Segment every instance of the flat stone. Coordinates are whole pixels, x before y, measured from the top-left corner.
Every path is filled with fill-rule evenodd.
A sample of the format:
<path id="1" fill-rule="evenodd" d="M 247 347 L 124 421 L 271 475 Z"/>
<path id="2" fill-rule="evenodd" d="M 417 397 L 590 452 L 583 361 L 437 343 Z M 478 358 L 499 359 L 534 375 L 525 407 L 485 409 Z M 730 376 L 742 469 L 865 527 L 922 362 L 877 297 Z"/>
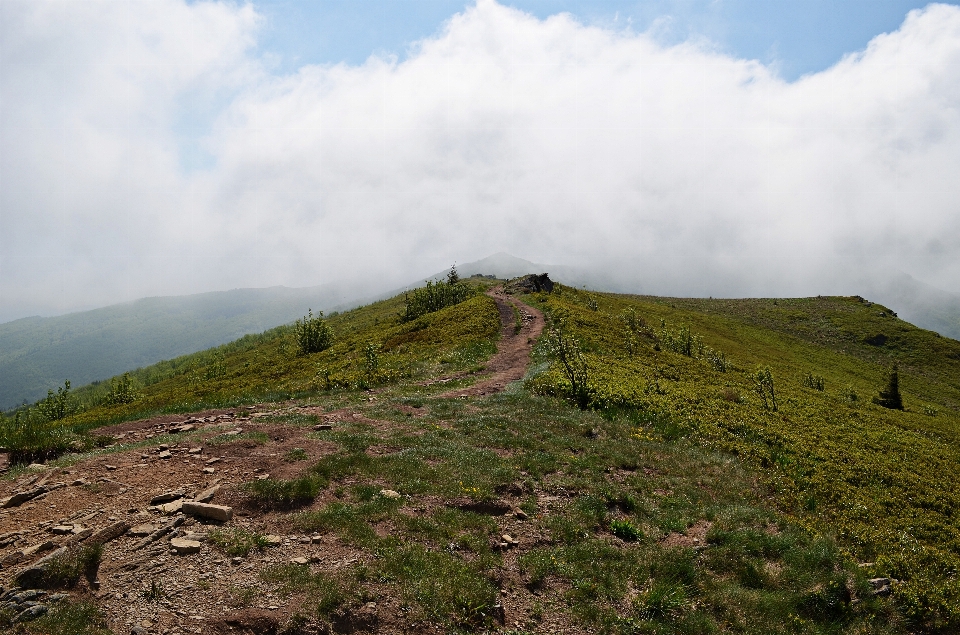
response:
<path id="1" fill-rule="evenodd" d="M 305 565 L 309 564 L 309 562 L 308 558 L 304 557 L 295 557 L 290 560 L 291 564 Z"/>
<path id="2" fill-rule="evenodd" d="M 189 454 L 198 454 L 202 452 L 202 448 L 201 447 L 198 447 L 194 448 L 190 448 L 188 451 Z"/>
<path id="3" fill-rule="evenodd" d="M 182 511 L 186 514 L 203 517 L 222 522 L 227 522 L 232 518 L 233 512 L 231 507 L 191 501 L 185 501 L 182 506 Z"/>
<path id="4" fill-rule="evenodd" d="M 209 459 L 204 463 L 207 465 L 212 465 L 216 463 L 221 461 L 221 458 L 217 457 L 214 457 Z"/>
<path id="5" fill-rule="evenodd" d="M 215 495 L 220 489 L 220 485 L 215 485 L 209 488 L 208 488 L 197 494 L 194 498 L 195 502 L 205 503 L 209 502 Z"/>
<path id="6" fill-rule="evenodd" d="M 142 524 L 131 528 L 128 532 L 131 536 L 138 537 L 144 537 L 149 535 L 155 531 L 159 528 L 157 525 L 146 523 L 148 524 Z"/>
<path id="7" fill-rule="evenodd" d="M 400 493 L 396 491 L 388 489 L 383 489 L 378 493 L 381 497 L 393 500 L 399 499 L 402 497 Z"/>
<path id="8" fill-rule="evenodd" d="M 56 547 L 56 543 L 49 541 L 45 541 L 26 548 L 22 550 L 22 554 L 28 557 L 36 553 L 47 551 Z"/>
<path id="9" fill-rule="evenodd" d="M 115 471 L 117 468 L 117 466 L 108 464 L 108 465 L 103 466 L 109 471 Z"/>
<path id="10" fill-rule="evenodd" d="M 150 502 L 151 505 L 156 505 L 172 501 L 181 498 L 185 495 L 185 491 L 182 488 L 177 490 L 169 491 L 153 496 Z"/>
<path id="11" fill-rule="evenodd" d="M 330 424 L 317 424 L 312 428 L 316 431 L 323 431 L 332 430 L 333 426 Z"/>
<path id="12" fill-rule="evenodd" d="M 178 554 L 182 555 L 201 552 L 201 543 L 198 541 L 185 538 L 174 538 L 170 540 L 171 547 L 176 550 Z"/>
<path id="13" fill-rule="evenodd" d="M 214 474 L 216 471 L 216 469 L 211 467 L 206 467 L 201 471 L 206 474 Z"/>
<path id="14" fill-rule="evenodd" d="M 171 451 L 167 450 L 166 450 L 159 452 L 158 457 L 162 459 L 168 459 L 172 457 Z"/>
<path id="15" fill-rule="evenodd" d="M 178 513 L 182 508 L 185 501 L 179 500 L 159 505 L 158 508 L 161 512 L 168 515 Z"/>
<path id="16" fill-rule="evenodd" d="M 208 538 L 208 534 L 204 532 L 195 532 L 189 531 L 184 533 L 183 538 L 189 540 L 200 542 L 205 542 Z"/>
<path id="17" fill-rule="evenodd" d="M 49 528 L 52 533 L 59 535 L 65 535 L 73 533 L 73 525 L 56 525 Z"/>
<path id="18" fill-rule="evenodd" d="M 266 535 L 264 538 L 267 546 L 272 547 L 279 546 L 282 542 L 282 538 L 277 535 Z"/>

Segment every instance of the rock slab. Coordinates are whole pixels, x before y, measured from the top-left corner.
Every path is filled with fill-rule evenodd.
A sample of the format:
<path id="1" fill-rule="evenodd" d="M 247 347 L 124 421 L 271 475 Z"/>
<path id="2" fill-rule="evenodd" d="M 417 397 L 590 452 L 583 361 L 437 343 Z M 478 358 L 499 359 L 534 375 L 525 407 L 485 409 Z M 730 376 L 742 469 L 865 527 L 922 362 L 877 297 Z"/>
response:
<path id="1" fill-rule="evenodd" d="M 233 511 L 231 507 L 191 501 L 187 501 L 183 503 L 182 509 L 183 513 L 195 516 L 206 518 L 220 522 L 226 522 L 232 519 Z"/>

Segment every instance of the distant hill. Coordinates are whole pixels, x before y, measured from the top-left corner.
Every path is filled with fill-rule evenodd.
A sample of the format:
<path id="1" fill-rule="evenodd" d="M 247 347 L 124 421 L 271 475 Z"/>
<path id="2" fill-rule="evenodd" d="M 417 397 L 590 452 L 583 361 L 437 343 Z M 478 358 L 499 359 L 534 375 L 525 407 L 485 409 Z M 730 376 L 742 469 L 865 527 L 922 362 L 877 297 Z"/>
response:
<path id="1" fill-rule="evenodd" d="M 78 386 L 160 361 L 232 341 L 245 334 L 259 332 L 294 320 L 311 308 L 315 311 L 335 309 L 347 300 L 332 287 L 289 288 L 279 287 L 256 289 L 241 289 L 184 296 L 147 298 L 93 310 L 46 318 L 31 317 L 0 324 L 0 408 L 5 409 L 43 397 L 48 389 L 61 385 L 66 378 Z"/>
<path id="2" fill-rule="evenodd" d="M 894 309 L 899 317 L 913 324 L 960 341 L 960 294 L 951 293 L 921 282 L 903 272 L 884 277 L 883 282 L 866 283 L 861 294 Z"/>

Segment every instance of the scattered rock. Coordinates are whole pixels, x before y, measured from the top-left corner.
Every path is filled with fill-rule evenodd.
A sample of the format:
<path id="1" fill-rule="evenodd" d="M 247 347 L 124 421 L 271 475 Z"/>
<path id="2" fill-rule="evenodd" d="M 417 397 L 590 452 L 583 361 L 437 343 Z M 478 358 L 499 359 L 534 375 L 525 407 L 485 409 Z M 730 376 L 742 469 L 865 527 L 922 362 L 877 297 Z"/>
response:
<path id="1" fill-rule="evenodd" d="M 29 557 L 37 553 L 41 553 L 57 547 L 56 543 L 48 540 L 23 549 L 22 552 L 23 556 Z"/>
<path id="2" fill-rule="evenodd" d="M 266 535 L 264 538 L 266 546 L 270 547 L 274 547 L 279 546 L 282 542 L 282 538 L 277 535 Z"/>
<path id="3" fill-rule="evenodd" d="M 65 535 L 73 533 L 74 525 L 56 525 L 49 528 L 52 533 L 59 535 Z"/>
<path id="4" fill-rule="evenodd" d="M 149 524 L 144 524 L 138 525 L 129 529 L 128 533 L 132 536 L 137 537 L 144 537 L 149 535 L 158 529 L 157 525 L 147 523 Z"/>
<path id="5" fill-rule="evenodd" d="M 205 464 L 208 465 L 212 465 L 221 461 L 221 457 L 214 457 L 207 460 L 206 460 Z"/>
<path id="6" fill-rule="evenodd" d="M 201 549 L 201 543 L 198 541 L 185 538 L 172 538 L 170 542 L 171 546 L 179 555 L 183 555 L 195 553 L 199 553 Z"/>
<path id="7" fill-rule="evenodd" d="M 169 515 L 174 514 L 180 512 L 185 502 L 181 500 L 177 500 L 172 502 L 159 505 L 158 508 L 160 512 Z"/>
<path id="8" fill-rule="evenodd" d="M 332 430 L 333 426 L 331 424 L 323 423 L 322 424 L 318 424 L 313 427 L 313 430 L 318 431 L 323 431 Z"/>
<path id="9" fill-rule="evenodd" d="M 506 286 L 507 293 L 532 293 L 544 291 L 548 293 L 552 292 L 555 284 L 550 279 L 547 273 L 537 275 L 533 274 L 528 275 Z"/>
<path id="10" fill-rule="evenodd" d="M 518 508 L 513 511 L 514 516 L 518 519 L 523 520 L 529 519 L 528 518 L 528 514 L 521 509 Z"/>
<path id="11" fill-rule="evenodd" d="M 197 447 L 195 448 L 190 448 L 188 451 L 189 454 L 198 454 L 202 452 L 202 447 Z"/>
<path id="12" fill-rule="evenodd" d="M 17 507 L 30 500 L 48 492 L 48 488 L 45 486 L 39 486 L 24 492 L 19 492 L 0 501 L 0 508 L 8 508 Z"/>
<path id="13" fill-rule="evenodd" d="M 14 623 L 30 621 L 39 617 L 47 613 L 48 607 L 43 604 L 37 604 L 27 608 L 15 616 L 13 620 Z"/>
<path id="14" fill-rule="evenodd" d="M 304 557 L 295 557 L 290 559 L 290 563 L 294 564 L 303 565 L 307 565 L 309 562 L 308 558 Z"/>
<path id="15" fill-rule="evenodd" d="M 104 544 L 124 534 L 131 526 L 129 522 L 125 521 L 117 521 L 108 526 L 97 531 L 89 539 L 88 544 Z"/>
<path id="16" fill-rule="evenodd" d="M 154 542 L 180 525 L 185 521 L 185 516 L 179 515 L 147 536 L 134 546 L 133 550 L 135 551 L 141 549 Z"/>
<path id="17" fill-rule="evenodd" d="M 868 582 L 871 586 L 874 595 L 882 597 L 889 595 L 892 591 L 892 578 L 882 577 L 875 578 L 869 579 Z"/>
<path id="18" fill-rule="evenodd" d="M 221 522 L 226 522 L 232 519 L 233 511 L 231 507 L 191 501 L 187 501 L 183 503 L 182 510 L 185 514 L 202 517 Z"/>
<path id="19" fill-rule="evenodd" d="M 185 491 L 182 489 L 166 492 L 154 496 L 149 503 L 152 505 L 157 505 L 181 498 L 185 495 Z"/>
<path id="20" fill-rule="evenodd" d="M 194 498 L 195 502 L 205 503 L 209 502 L 216 494 L 220 490 L 220 485 L 215 485 L 208 488 L 197 494 Z"/>
<path id="21" fill-rule="evenodd" d="M 396 491 L 388 489 L 382 489 L 379 493 L 380 496 L 387 499 L 396 500 L 402 497 L 400 493 Z"/>
<path id="22" fill-rule="evenodd" d="M 161 459 L 169 459 L 173 456 L 169 450 L 164 450 L 159 453 L 158 456 Z"/>
<path id="23" fill-rule="evenodd" d="M 111 471 L 115 471 L 117 468 L 117 466 L 108 464 L 104 466 L 106 470 Z"/>

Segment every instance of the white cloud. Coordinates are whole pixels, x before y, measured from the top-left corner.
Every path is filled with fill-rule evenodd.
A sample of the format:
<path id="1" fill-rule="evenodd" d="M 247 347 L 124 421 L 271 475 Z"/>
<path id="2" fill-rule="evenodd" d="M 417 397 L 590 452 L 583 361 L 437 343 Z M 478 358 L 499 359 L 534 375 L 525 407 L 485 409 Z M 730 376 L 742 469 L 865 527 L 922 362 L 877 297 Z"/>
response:
<path id="1" fill-rule="evenodd" d="M 487 0 L 451 19 L 440 34 L 419 43 L 404 62 L 373 57 L 361 66 L 306 66 L 293 76 L 273 77 L 258 64 L 252 45 L 258 18 L 250 7 L 167 1 L 150 3 L 3 4 L 0 229 L 0 314 L 24 314 L 9 305 L 42 307 L 240 286 L 303 285 L 358 276 L 389 288 L 456 260 L 468 261 L 502 249 L 533 260 L 588 266 L 628 276 L 642 290 L 678 294 L 807 294 L 856 291 L 849 282 L 872 270 L 897 267 L 939 286 L 956 289 L 960 273 L 960 227 L 955 180 L 960 161 L 960 9 L 937 4 L 910 14 L 899 31 L 875 38 L 865 51 L 790 84 L 759 63 L 732 58 L 699 43 L 665 47 L 648 35 L 587 27 L 562 14 L 542 21 Z M 210 170 L 184 174 L 174 125 L 185 100 L 207 93 L 226 102 L 203 145 L 216 161 Z"/>

